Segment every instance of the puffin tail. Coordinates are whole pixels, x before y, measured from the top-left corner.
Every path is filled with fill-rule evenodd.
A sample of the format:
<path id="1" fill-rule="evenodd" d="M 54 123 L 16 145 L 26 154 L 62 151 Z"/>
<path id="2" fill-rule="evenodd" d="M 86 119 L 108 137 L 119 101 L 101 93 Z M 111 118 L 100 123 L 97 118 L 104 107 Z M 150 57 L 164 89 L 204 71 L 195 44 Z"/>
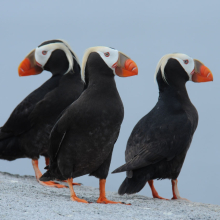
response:
<path id="1" fill-rule="evenodd" d="M 44 182 L 52 180 L 54 180 L 54 179 L 51 174 L 50 170 L 47 171 L 41 176 L 39 180 Z"/>
<path id="2" fill-rule="evenodd" d="M 13 137 L 0 138 L 0 159 L 8 160 L 11 161 L 19 158 L 23 158 L 25 157 L 25 153 L 18 142 L 17 137 L 11 136 Z"/>
<path id="3" fill-rule="evenodd" d="M 143 162 L 142 160 L 141 165 L 140 167 L 140 161 L 141 159 L 139 155 L 138 155 L 132 159 L 131 160 L 127 162 L 123 165 L 114 170 L 112 173 L 117 173 L 121 172 L 134 170 L 139 169 L 139 168 L 148 166 L 150 163 L 146 161 L 147 162 Z"/>
<path id="4" fill-rule="evenodd" d="M 40 177 L 40 181 L 44 181 L 43 182 L 54 180 L 58 180 L 63 181 L 61 180 L 66 180 L 62 175 L 57 165 L 57 163 L 53 162 L 55 163 L 50 164 L 49 167 L 47 166 L 46 165 L 45 169 L 49 169 Z"/>
<path id="5" fill-rule="evenodd" d="M 147 167 L 146 167 L 135 170 L 127 172 L 127 176 L 121 185 L 118 191 L 119 196 L 120 195 L 127 194 L 133 194 L 138 192 L 142 190 L 143 186 L 144 187 L 148 180 L 151 180 L 151 175 L 145 171 Z"/>

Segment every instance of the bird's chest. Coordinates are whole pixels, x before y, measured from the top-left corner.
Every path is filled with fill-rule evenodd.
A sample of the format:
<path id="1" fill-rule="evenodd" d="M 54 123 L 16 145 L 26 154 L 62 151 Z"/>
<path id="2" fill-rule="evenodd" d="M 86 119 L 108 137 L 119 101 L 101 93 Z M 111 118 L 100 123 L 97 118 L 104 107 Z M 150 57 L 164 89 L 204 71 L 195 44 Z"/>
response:
<path id="1" fill-rule="evenodd" d="M 91 117 L 87 117 L 89 118 L 85 121 L 83 122 L 87 124 L 86 128 L 88 136 L 92 138 L 94 140 L 102 140 L 104 141 L 110 138 L 111 138 L 112 134 L 120 128 L 123 118 L 123 114 L 120 110 L 116 111 L 113 111 L 113 112 L 106 109 L 102 109 L 101 111 L 96 111 L 94 115 L 94 112 L 88 113 L 89 116 L 93 115 L 92 119 L 91 121 Z"/>
<path id="2" fill-rule="evenodd" d="M 188 105 L 190 106 L 186 106 L 184 110 L 185 110 L 187 117 L 187 118 L 191 124 L 191 129 L 192 135 L 193 135 L 197 127 L 198 123 L 198 113 L 195 107 L 193 106 L 195 105 Z"/>

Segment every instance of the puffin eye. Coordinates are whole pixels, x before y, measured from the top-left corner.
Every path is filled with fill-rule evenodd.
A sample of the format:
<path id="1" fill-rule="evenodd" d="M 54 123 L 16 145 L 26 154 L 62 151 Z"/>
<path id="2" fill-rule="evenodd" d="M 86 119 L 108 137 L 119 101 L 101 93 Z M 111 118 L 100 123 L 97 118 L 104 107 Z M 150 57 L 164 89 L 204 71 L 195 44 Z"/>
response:
<path id="1" fill-rule="evenodd" d="M 42 54 L 45 55 L 47 54 L 47 51 L 42 51 Z"/>
<path id="2" fill-rule="evenodd" d="M 110 55 L 110 54 L 111 53 L 107 52 L 103 54 L 107 57 L 111 56 Z"/>
<path id="3" fill-rule="evenodd" d="M 184 60 L 184 63 L 187 64 L 190 62 L 188 60 Z"/>

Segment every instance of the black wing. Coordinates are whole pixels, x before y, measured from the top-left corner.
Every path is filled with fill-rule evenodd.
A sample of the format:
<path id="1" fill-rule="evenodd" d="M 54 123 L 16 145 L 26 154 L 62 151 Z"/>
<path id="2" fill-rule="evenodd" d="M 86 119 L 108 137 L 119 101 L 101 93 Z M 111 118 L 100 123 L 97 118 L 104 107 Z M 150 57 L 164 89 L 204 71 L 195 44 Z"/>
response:
<path id="1" fill-rule="evenodd" d="M 63 78 L 60 82 L 58 87 L 47 93 L 43 99 L 39 102 L 37 104 L 31 113 L 29 117 L 30 120 L 32 125 L 39 123 L 42 121 L 44 123 L 46 122 L 53 125 L 55 124 L 54 122 L 58 120 L 59 115 L 63 112 L 64 109 L 68 108 L 74 101 L 78 99 L 82 92 L 83 87 L 82 82 L 80 83 L 77 81 L 73 82 L 72 75 L 67 76 L 66 74 L 66 78 Z"/>
<path id="2" fill-rule="evenodd" d="M 5 124 L 1 127 L 0 138 L 0 139 L 4 139 L 5 137 L 16 136 L 23 133 L 31 128 L 32 125 L 29 117 L 38 102 L 43 99 L 46 94 L 55 88 L 56 88 L 59 82 L 59 77 L 52 77 L 41 86 L 26 97 L 14 110 Z"/>
<path id="3" fill-rule="evenodd" d="M 168 161 L 173 159 L 177 155 L 187 149 L 190 145 L 192 138 L 193 132 L 191 123 L 187 116 L 185 112 L 179 112 L 179 114 L 171 115 L 173 114 L 155 114 L 157 113 L 152 111 L 140 120 L 134 128 L 131 134 L 127 144 L 126 153 L 125 151 L 126 164 L 125 164 L 113 171 L 114 173 L 132 170 L 147 166 L 158 162 L 165 159 Z"/>
<path id="4" fill-rule="evenodd" d="M 56 158 L 61 146 L 66 134 L 68 131 L 70 121 L 69 116 L 70 115 L 69 110 L 72 105 L 71 105 L 65 110 L 64 110 L 55 124 L 51 131 L 50 138 L 49 154 L 51 162 L 55 160 L 55 158 Z M 74 114 L 72 110 L 71 112 L 71 118 L 75 116 L 72 115 Z"/>
<path id="5" fill-rule="evenodd" d="M 0 138 L 1 139 L 2 139 L 7 136 L 8 137 L 12 136 L 16 136 L 23 133 L 31 128 L 31 121 L 29 120 L 29 116 L 33 110 L 36 104 L 39 100 L 39 97 L 37 97 L 30 95 L 19 104 L 14 110 L 5 124 L 1 129 Z"/>
<path id="6" fill-rule="evenodd" d="M 61 95 L 59 91 L 59 88 L 55 88 L 55 89 L 46 94 L 44 98 L 38 102 L 30 113 L 28 117 L 28 120 L 31 125 L 32 126 L 33 126 L 37 123 L 39 123 L 42 121 L 46 121 L 50 120 L 52 123 L 57 118 L 60 113 L 64 109 L 63 102 L 62 104 L 63 97 L 60 97 Z M 61 100 L 61 103 L 57 102 L 57 100 Z"/>

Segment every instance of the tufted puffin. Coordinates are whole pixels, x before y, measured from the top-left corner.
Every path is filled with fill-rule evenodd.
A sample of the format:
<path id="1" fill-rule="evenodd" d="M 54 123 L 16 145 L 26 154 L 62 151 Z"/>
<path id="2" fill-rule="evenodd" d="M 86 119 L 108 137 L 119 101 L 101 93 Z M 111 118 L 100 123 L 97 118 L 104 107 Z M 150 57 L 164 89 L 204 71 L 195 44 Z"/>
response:
<path id="1" fill-rule="evenodd" d="M 204 82 L 213 81 L 213 76 L 210 70 L 202 63 L 198 60 L 193 59 L 187 55 L 179 53 L 174 53 L 163 56 L 157 66 L 155 74 L 159 89 L 159 96 L 158 101 L 153 109 L 138 122 L 134 128 L 128 140 L 125 155 L 126 163 L 112 172 L 115 173 L 126 171 L 127 176 L 121 185 L 118 191 L 119 195 L 137 193 L 144 187 L 147 181 L 151 188 L 153 197 L 163 199 L 158 194 L 153 184 L 153 179 L 171 179 L 173 195 L 173 199 L 181 199 L 177 186 L 177 177 L 178 177 L 198 123 L 198 114 L 196 109 L 189 99 L 185 85 L 187 81 L 200 82 Z"/>
<path id="2" fill-rule="evenodd" d="M 105 195 L 105 185 L 111 160 L 114 145 L 117 140 L 124 115 L 124 107 L 116 87 L 114 76 L 117 75 L 123 77 L 138 75 L 138 70 L 137 65 L 129 57 L 115 49 L 112 48 L 99 46 L 90 48 L 84 54 L 82 65 L 82 75 L 88 88 L 82 94 L 79 99 L 69 106 L 55 125 L 51 133 L 49 152 L 50 161 L 49 170 L 39 180 L 44 181 L 59 179 L 66 179 L 70 188 L 71 200 L 74 201 L 87 203 L 87 201 L 77 197 L 71 184 L 73 178 L 88 174 L 100 179 L 100 196 L 97 201 L 99 203 L 119 203 L 108 200 Z"/>
<path id="3" fill-rule="evenodd" d="M 36 178 L 42 185 L 53 186 L 60 188 L 65 186 L 52 182 L 45 183 L 38 180 L 42 174 L 38 167 L 38 160 L 40 155 L 45 156 L 47 166 L 49 163 L 48 152 L 49 134 L 57 119 L 61 112 L 79 97 L 82 92 L 84 87 L 84 83 L 81 78 L 81 69 L 78 59 L 66 41 L 62 40 L 50 40 L 42 43 L 35 49 L 31 51 L 21 63 L 18 68 L 19 76 L 26 76 L 39 74 L 44 70 L 50 71 L 53 76 L 37 89 L 27 96 L 14 110 L 5 124 L 0 129 L 0 159 L 10 160 L 14 160 L 18 158 L 31 158 L 33 167 L 35 172 Z"/>

